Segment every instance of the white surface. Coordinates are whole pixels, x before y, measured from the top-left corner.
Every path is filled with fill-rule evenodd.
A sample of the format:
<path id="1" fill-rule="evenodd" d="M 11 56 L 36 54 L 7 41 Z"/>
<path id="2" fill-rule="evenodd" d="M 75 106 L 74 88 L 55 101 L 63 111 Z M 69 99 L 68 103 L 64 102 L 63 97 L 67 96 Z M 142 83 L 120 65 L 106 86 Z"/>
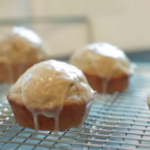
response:
<path id="1" fill-rule="evenodd" d="M 2 18 L 19 17 L 32 15 L 33 16 L 83 16 L 83 15 L 88 17 L 91 23 L 93 28 L 94 42 L 108 42 L 112 44 L 117 46 L 126 51 L 132 51 L 144 49 L 150 49 L 150 43 L 149 41 L 150 37 L 150 29 L 149 31 L 150 24 L 150 20 L 148 14 L 150 14 L 150 10 L 149 8 L 150 4 L 150 0 L 112 0 L 114 1 L 106 0 L 81 0 L 72 1 L 68 0 L 43 0 L 34 0 L 30 1 L 22 0 L 14 0 L 11 4 L 11 0 L 1 0 L 0 11 L 0 17 Z M 42 36 L 47 42 L 53 53 L 54 58 L 58 56 L 60 57 L 68 55 L 76 49 L 83 45 L 87 44 L 87 41 L 85 29 L 68 26 L 57 30 L 46 30 L 45 35 L 39 31 Z"/>
<path id="2" fill-rule="evenodd" d="M 150 20 L 148 14 L 150 14 L 150 10 L 149 8 L 150 4 L 149 0 L 113 0 L 114 1 L 106 0 L 81 0 L 83 1 L 78 0 L 74 1 L 66 0 L 61 1 L 57 0 L 53 1 L 54 0 L 44 0 L 46 1 L 38 0 L 33 0 L 33 14 L 37 16 L 42 16 L 46 14 L 53 16 L 68 16 L 83 15 L 87 16 L 90 20 L 93 28 L 94 42 L 98 42 L 100 41 L 104 42 L 108 42 L 121 48 L 126 51 L 138 51 L 142 49 L 150 49 L 150 43 L 149 41 L 150 37 L 150 29 L 149 31 L 150 24 Z M 43 12 L 43 8 L 45 8 Z"/>

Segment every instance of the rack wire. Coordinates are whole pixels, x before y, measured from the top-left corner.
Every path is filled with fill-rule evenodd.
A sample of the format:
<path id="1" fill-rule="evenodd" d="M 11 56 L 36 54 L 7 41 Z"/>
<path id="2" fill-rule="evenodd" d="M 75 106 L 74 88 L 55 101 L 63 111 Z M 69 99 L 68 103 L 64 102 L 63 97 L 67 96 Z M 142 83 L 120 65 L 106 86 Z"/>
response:
<path id="1" fill-rule="evenodd" d="M 62 150 L 60 149 L 71 150 L 89 150 L 87 149 L 96 150 L 131 150 L 135 149 L 142 150 L 150 150 L 150 113 L 146 102 L 148 94 L 150 93 L 150 76 L 149 65 L 139 64 L 140 66 L 135 75 L 131 79 L 131 83 L 130 87 L 127 91 L 120 93 L 116 93 L 112 95 L 97 95 L 90 112 L 88 117 L 82 126 L 74 128 L 69 129 L 64 131 L 60 131 L 58 135 L 53 132 L 49 131 L 40 131 L 37 133 L 33 130 L 21 126 L 16 123 L 13 115 L 5 96 L 8 90 L 9 86 L 5 85 L 1 85 L 0 90 L 0 97 L 1 101 L 0 106 L 0 149 L 3 150 L 44 150 L 55 149 Z"/>

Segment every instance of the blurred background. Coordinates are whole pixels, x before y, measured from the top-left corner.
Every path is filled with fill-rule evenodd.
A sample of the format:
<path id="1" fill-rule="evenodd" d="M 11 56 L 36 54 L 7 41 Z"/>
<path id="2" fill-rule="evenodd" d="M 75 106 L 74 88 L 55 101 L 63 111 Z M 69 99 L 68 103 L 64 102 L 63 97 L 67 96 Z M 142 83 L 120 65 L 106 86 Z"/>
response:
<path id="1" fill-rule="evenodd" d="M 150 12 L 149 5 L 150 7 L 150 0 L 83 0 L 76 0 L 74 1 L 68 0 L 6 0 L 0 0 L 0 33 L 6 32 L 14 26 L 19 25 L 27 26 L 35 31 L 40 35 L 50 48 L 52 52 L 53 58 L 66 58 L 74 51 L 80 47 L 85 45 L 89 43 L 102 41 L 103 42 L 108 42 L 119 47 L 124 50 L 131 59 L 135 61 L 150 61 L 150 20 L 149 16 Z"/>

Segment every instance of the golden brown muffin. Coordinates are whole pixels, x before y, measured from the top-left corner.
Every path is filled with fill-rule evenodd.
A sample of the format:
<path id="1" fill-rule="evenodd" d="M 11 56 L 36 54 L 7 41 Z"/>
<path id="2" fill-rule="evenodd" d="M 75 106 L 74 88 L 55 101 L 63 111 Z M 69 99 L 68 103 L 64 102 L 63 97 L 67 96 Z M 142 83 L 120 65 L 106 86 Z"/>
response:
<path id="1" fill-rule="evenodd" d="M 89 45 L 78 51 L 74 53 L 70 59 L 70 63 L 75 66 L 82 70 L 92 88 L 97 91 L 101 93 L 112 93 L 125 90 L 128 86 L 129 82 L 129 78 L 133 72 L 134 70 L 134 65 L 130 63 L 130 62 L 124 53 L 124 52 L 119 49 L 118 48 L 107 43 L 96 43 Z"/>
<path id="2" fill-rule="evenodd" d="M 0 78 L 0 82 L 4 82 L 9 83 L 16 81 L 21 74 L 23 73 L 30 67 L 34 64 L 47 59 L 50 57 L 50 53 L 49 51 L 43 43 L 41 39 L 32 31 L 28 29 L 21 27 L 16 27 L 12 29 L 11 33 L 1 36 L 0 41 L 0 73 L 1 71 Z"/>
<path id="3" fill-rule="evenodd" d="M 51 60 L 49 61 L 45 61 L 35 65 L 25 72 L 12 87 L 8 95 L 8 100 L 12 108 L 16 120 L 20 125 L 34 129 L 47 130 L 61 130 L 76 126 L 81 125 L 83 121 L 86 117 L 91 107 L 93 98 L 94 96 L 94 92 L 89 85 L 85 77 L 81 71 L 75 67 L 63 62 Z"/>

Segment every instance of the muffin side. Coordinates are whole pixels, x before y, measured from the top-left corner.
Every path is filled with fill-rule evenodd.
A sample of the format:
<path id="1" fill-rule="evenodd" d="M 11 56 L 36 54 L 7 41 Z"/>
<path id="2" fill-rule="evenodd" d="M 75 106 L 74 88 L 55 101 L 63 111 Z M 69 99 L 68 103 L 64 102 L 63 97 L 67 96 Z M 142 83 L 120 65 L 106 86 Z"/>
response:
<path id="1" fill-rule="evenodd" d="M 128 75 L 124 75 L 117 77 L 110 78 L 109 80 L 106 78 L 95 75 L 87 74 L 89 73 L 84 73 L 84 74 L 86 77 L 90 85 L 93 89 L 94 90 L 95 90 L 100 93 L 111 93 L 109 94 L 116 92 L 116 91 L 119 92 L 123 91 L 128 88 L 129 84 L 129 77 Z"/>
<path id="2" fill-rule="evenodd" d="M 58 130 L 62 130 L 77 126 L 81 125 L 83 122 L 91 106 L 91 102 L 87 102 L 87 103 L 80 103 L 82 104 L 76 103 L 64 104 L 64 105 L 59 117 L 59 125 Z M 25 106 L 26 105 L 19 105 L 9 98 L 9 96 L 8 95 L 9 103 L 13 111 L 16 121 L 21 125 L 25 127 L 36 129 L 35 126 L 33 115 Z M 54 118 L 50 118 L 41 114 L 39 115 L 38 116 L 38 129 L 41 130 L 49 130 L 53 131 L 56 130 L 56 123 Z M 57 108 L 53 108 L 53 111 L 57 110 Z M 89 107 L 88 109 L 87 107 L 88 103 L 90 106 Z M 47 113 L 52 113 L 49 111 L 47 111 Z"/>

